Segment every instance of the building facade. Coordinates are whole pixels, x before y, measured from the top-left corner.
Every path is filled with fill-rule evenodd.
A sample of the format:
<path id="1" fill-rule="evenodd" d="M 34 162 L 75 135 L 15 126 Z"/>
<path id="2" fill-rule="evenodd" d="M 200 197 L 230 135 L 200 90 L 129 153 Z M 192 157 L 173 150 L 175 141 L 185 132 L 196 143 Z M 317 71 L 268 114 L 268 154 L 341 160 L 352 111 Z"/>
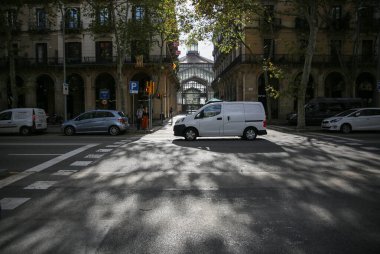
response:
<path id="1" fill-rule="evenodd" d="M 271 23 L 266 22 L 264 18 L 258 17 L 250 24 L 245 27 L 245 45 L 251 45 L 251 51 L 242 45 L 228 54 L 223 54 L 215 47 L 214 54 L 215 62 L 214 67 L 216 78 L 212 84 L 217 97 L 226 100 L 250 100 L 263 102 L 266 108 L 270 100 L 272 118 L 285 120 L 287 114 L 296 110 L 295 87 L 300 81 L 304 63 L 304 54 L 302 50 L 307 46 L 308 32 L 308 25 L 305 19 L 300 16 L 290 14 L 291 6 L 285 1 L 273 1 L 262 1 L 270 17 Z M 379 88 L 376 81 L 380 71 L 379 66 L 380 5 L 378 1 L 366 1 L 357 6 L 350 4 L 346 1 L 331 1 L 328 21 L 319 28 L 317 43 L 306 93 L 306 101 L 316 97 L 353 97 L 362 98 L 366 106 L 380 106 Z M 273 88 L 279 91 L 280 95 L 277 99 L 268 99 L 266 89 L 263 68 L 263 60 L 270 58 L 274 65 L 280 68 L 284 74 L 282 79 L 272 79 L 270 83 Z"/>
<path id="2" fill-rule="evenodd" d="M 9 30 L 1 29 L 0 54 L 0 110 L 12 107 L 12 101 L 17 100 L 16 107 L 37 107 L 42 108 L 50 114 L 55 113 L 62 116 L 66 113 L 68 118 L 73 117 L 86 110 L 98 108 L 124 110 L 129 116 L 133 116 L 137 106 L 141 104 L 147 106 L 148 97 L 145 90 L 146 83 L 153 80 L 156 84 L 155 96 L 152 97 L 153 118 L 159 118 L 161 112 L 168 116 L 170 107 L 176 105 L 176 96 L 178 85 L 178 80 L 172 68 L 172 64 L 176 59 L 175 53 L 176 49 L 173 45 L 165 42 L 162 46 L 163 51 L 153 42 L 157 38 L 152 38 L 144 42 L 132 40 L 129 52 L 122 56 L 121 69 L 123 83 L 119 82 L 120 78 L 117 69 L 119 60 L 115 35 L 111 27 L 109 10 L 101 9 L 96 11 L 94 16 L 87 15 L 89 6 L 83 1 L 65 1 L 69 3 L 64 6 L 52 8 L 42 4 L 34 4 L 22 5 L 19 11 L 11 6 L 1 6 Z M 141 6 L 132 6 L 128 14 L 128 18 L 136 20 L 144 18 L 146 10 Z M 17 91 L 12 93 L 11 84 L 12 71 L 15 81 Z M 68 85 L 69 94 L 65 96 L 63 90 L 64 83 Z M 138 85 L 138 90 L 131 91 L 130 82 Z M 97 22 L 96 30 L 90 28 Z"/>
<path id="3" fill-rule="evenodd" d="M 213 98 L 214 94 L 211 85 L 214 78 L 213 65 L 213 61 L 199 55 L 198 47 L 197 43 L 189 46 L 186 56 L 179 59 L 179 64 L 178 77 L 180 81 L 180 88 L 177 97 L 177 101 L 179 106 L 178 110 L 181 112 L 188 113 L 198 109 L 205 104 L 207 100 Z"/>

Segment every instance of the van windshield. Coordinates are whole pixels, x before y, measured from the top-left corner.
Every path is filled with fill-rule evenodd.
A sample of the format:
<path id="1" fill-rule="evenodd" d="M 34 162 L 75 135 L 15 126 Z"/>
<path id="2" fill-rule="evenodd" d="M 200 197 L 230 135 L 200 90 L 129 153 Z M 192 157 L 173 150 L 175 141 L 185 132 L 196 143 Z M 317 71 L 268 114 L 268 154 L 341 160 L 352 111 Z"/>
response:
<path id="1" fill-rule="evenodd" d="M 349 109 L 351 110 L 347 110 L 340 113 L 335 116 L 340 116 L 341 117 L 350 115 L 352 113 L 358 111 L 355 109 Z"/>

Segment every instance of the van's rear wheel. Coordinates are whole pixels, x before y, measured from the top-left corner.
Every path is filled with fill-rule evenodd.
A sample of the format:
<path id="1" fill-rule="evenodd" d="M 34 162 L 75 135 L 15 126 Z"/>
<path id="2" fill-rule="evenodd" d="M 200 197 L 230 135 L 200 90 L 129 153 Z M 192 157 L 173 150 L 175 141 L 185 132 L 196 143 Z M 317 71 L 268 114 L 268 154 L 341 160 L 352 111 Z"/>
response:
<path id="1" fill-rule="evenodd" d="M 184 136 L 187 141 L 192 141 L 196 139 L 197 137 L 197 131 L 193 128 L 187 128 L 185 131 Z"/>
<path id="2" fill-rule="evenodd" d="M 24 127 L 26 126 L 22 127 L 21 126 L 20 133 L 21 135 L 26 136 L 31 134 L 31 129 L 28 127 Z"/>
<path id="3" fill-rule="evenodd" d="M 245 129 L 243 137 L 244 137 L 244 139 L 248 140 L 252 141 L 250 140 L 255 140 L 257 136 L 257 132 L 254 128 L 250 127 L 246 129 Z"/>
<path id="4" fill-rule="evenodd" d="M 341 127 L 341 132 L 345 134 L 347 134 L 351 132 L 352 130 L 351 126 L 350 125 L 346 123 L 345 125 L 344 123 Z"/>

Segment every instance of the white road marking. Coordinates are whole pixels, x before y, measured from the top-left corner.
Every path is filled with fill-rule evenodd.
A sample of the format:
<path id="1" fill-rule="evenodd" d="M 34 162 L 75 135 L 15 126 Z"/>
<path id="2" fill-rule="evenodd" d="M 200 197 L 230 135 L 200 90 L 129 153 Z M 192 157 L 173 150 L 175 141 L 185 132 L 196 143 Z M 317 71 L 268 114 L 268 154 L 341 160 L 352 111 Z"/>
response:
<path id="1" fill-rule="evenodd" d="M 52 156 L 63 155 L 61 154 L 9 154 L 7 155 L 16 156 Z"/>
<path id="2" fill-rule="evenodd" d="M 114 142 L 114 144 L 124 145 L 126 142 Z"/>
<path id="3" fill-rule="evenodd" d="M 110 148 L 116 148 L 121 146 L 119 145 L 108 145 L 105 147 Z"/>
<path id="4" fill-rule="evenodd" d="M 88 149 L 98 145 L 99 144 L 89 144 L 87 145 L 79 148 L 62 155 L 45 162 L 29 169 L 25 170 L 25 171 L 15 175 L 8 177 L 4 179 L 0 180 L 0 189 L 11 184 L 28 176 L 36 172 L 39 172 L 56 164 L 71 157 L 84 151 Z"/>
<path id="5" fill-rule="evenodd" d="M 58 182 L 56 181 L 36 181 L 36 182 L 24 188 L 25 189 L 47 189 L 54 185 L 54 184 Z"/>
<path id="6" fill-rule="evenodd" d="M 373 147 L 364 147 L 361 149 L 364 149 L 370 151 L 376 151 L 380 150 L 379 148 Z"/>
<path id="7" fill-rule="evenodd" d="M 88 155 L 83 158 L 93 159 L 97 159 L 100 158 L 104 156 L 104 154 L 88 154 Z"/>
<path id="8" fill-rule="evenodd" d="M 95 152 L 103 153 L 110 152 L 114 149 L 99 149 Z"/>
<path id="9" fill-rule="evenodd" d="M 357 146 L 363 145 L 359 143 L 346 143 L 346 145 Z"/>
<path id="10" fill-rule="evenodd" d="M 94 161 L 76 161 L 71 164 L 69 165 L 72 166 L 87 166 L 93 162 Z"/>
<path id="11" fill-rule="evenodd" d="M 77 170 L 60 170 L 56 172 L 51 175 L 61 176 L 65 176 L 73 174 L 79 171 Z"/>
<path id="12" fill-rule="evenodd" d="M 29 200 L 31 198 L 3 198 L 0 202 L 3 210 L 12 210 Z"/>

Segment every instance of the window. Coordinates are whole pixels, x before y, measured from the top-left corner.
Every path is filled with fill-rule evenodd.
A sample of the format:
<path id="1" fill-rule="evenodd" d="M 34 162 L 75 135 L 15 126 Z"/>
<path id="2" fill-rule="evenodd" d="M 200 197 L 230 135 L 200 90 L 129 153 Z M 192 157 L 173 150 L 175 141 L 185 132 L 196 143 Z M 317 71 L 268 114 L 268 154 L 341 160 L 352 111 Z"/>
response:
<path id="1" fill-rule="evenodd" d="M 97 112 L 96 113 L 96 118 L 101 118 L 110 117 L 114 117 L 114 116 L 111 112 L 105 111 L 99 111 Z"/>
<path id="2" fill-rule="evenodd" d="M 342 10 L 341 6 L 333 6 L 331 13 L 332 25 L 333 28 L 337 30 L 339 30 L 341 28 L 342 24 Z"/>
<path id="3" fill-rule="evenodd" d="M 136 6 L 134 9 L 133 18 L 136 20 L 140 20 L 144 19 L 144 13 L 145 15 L 144 11 L 145 12 L 143 7 L 139 6 Z"/>
<path id="4" fill-rule="evenodd" d="M 16 10 L 12 9 L 8 9 L 10 10 L 7 10 L 6 14 L 7 22 L 9 27 L 13 27 L 13 28 L 17 26 L 17 14 Z"/>
<path id="5" fill-rule="evenodd" d="M 5 112 L 1 114 L 0 115 L 0 120 L 11 120 L 12 116 L 12 112 L 10 111 L 6 112 Z"/>
<path id="6" fill-rule="evenodd" d="M 98 25 L 102 26 L 109 25 L 110 20 L 110 16 L 109 9 L 105 7 L 104 8 L 100 8 L 98 11 L 97 20 L 98 18 Z"/>
<path id="7" fill-rule="evenodd" d="M 79 29 L 80 27 L 80 15 L 79 8 L 68 8 L 64 11 L 66 11 L 65 22 L 65 28 L 72 29 Z"/>
<path id="8" fill-rule="evenodd" d="M 37 10 L 36 8 L 36 28 L 39 29 L 43 29 L 47 28 L 47 19 L 45 10 L 43 9 L 38 8 Z"/>
<path id="9" fill-rule="evenodd" d="M 69 63 L 80 62 L 82 57 L 81 50 L 81 43 L 79 42 L 68 42 L 64 45 L 66 45 L 65 52 L 66 57 L 66 61 Z"/>
<path id="10" fill-rule="evenodd" d="M 76 121 L 80 121 L 94 118 L 95 112 L 89 112 L 85 113 L 81 115 L 76 118 Z"/>
<path id="11" fill-rule="evenodd" d="M 373 54 L 374 56 L 373 45 L 373 41 L 371 40 L 363 40 L 362 43 L 362 56 L 366 57 L 370 57 L 372 58 Z"/>
<path id="12" fill-rule="evenodd" d="M 332 40 L 331 43 L 330 53 L 332 57 L 333 62 L 334 61 L 337 61 L 339 56 L 341 52 L 342 45 L 342 41 L 340 40 Z"/>
<path id="13" fill-rule="evenodd" d="M 272 39 L 264 39 L 264 58 L 273 58 L 274 54 L 274 47 L 275 49 L 274 40 Z"/>
<path id="14" fill-rule="evenodd" d="M 112 61 L 112 42 L 110 41 L 99 41 L 101 42 L 96 42 L 96 60 L 99 61 Z"/>
<path id="15" fill-rule="evenodd" d="M 47 43 L 36 43 L 36 63 L 46 63 L 47 61 Z"/>
<path id="16" fill-rule="evenodd" d="M 211 105 L 203 109 L 197 116 L 197 118 L 206 118 L 213 117 L 220 114 L 221 112 L 221 105 L 219 104 L 217 105 Z"/>

